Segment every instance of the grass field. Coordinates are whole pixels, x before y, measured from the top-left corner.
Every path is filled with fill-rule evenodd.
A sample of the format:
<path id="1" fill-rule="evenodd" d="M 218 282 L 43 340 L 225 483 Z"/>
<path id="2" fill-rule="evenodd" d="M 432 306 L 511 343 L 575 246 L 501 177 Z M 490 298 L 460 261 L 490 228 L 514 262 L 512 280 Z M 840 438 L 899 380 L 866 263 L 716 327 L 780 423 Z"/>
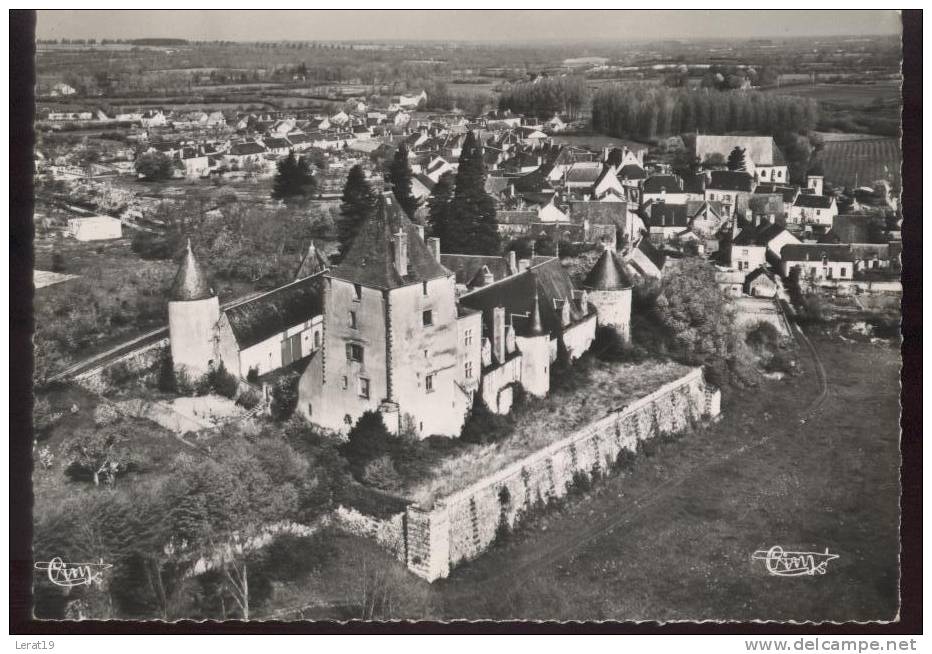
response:
<path id="1" fill-rule="evenodd" d="M 840 141 L 829 140 L 825 142 L 824 148 L 819 157 L 823 164 L 825 180 L 835 186 L 869 186 L 877 179 L 893 179 L 895 188 L 899 186 L 901 161 L 902 157 L 898 141 L 890 138 L 871 139 Z"/>
<path id="2" fill-rule="evenodd" d="M 775 94 L 790 95 L 812 98 L 821 102 L 847 103 L 857 105 L 864 105 L 872 103 L 877 99 L 885 100 L 900 99 L 900 84 L 890 81 L 867 84 L 834 84 L 818 83 L 813 85 L 807 84 L 794 84 L 768 88 L 763 92 Z"/>
<path id="3" fill-rule="evenodd" d="M 664 445 L 652 458 L 640 459 L 633 469 L 602 482 L 593 493 L 531 524 L 508 542 L 454 572 L 452 578 L 429 585 L 404 572 L 403 565 L 347 536 L 329 566 L 343 574 L 337 579 L 310 578 L 301 593 L 289 597 L 292 606 L 318 603 L 300 615 L 321 619 L 359 617 L 358 609 L 345 606 L 346 590 L 361 588 L 372 570 L 383 570 L 383 588 L 393 601 L 382 617 L 451 619 L 778 620 L 890 620 L 896 615 L 898 578 L 899 356 L 895 347 L 813 337 L 826 369 L 829 387 L 826 402 L 806 422 L 800 422 L 801 411 L 818 395 L 819 387 L 811 361 L 804 358 L 805 375 L 766 383 L 761 388 L 726 392 L 722 422 L 692 437 Z M 830 551 L 839 555 L 824 575 L 791 578 L 770 576 L 751 553 L 774 545 L 793 550 Z M 327 608 L 319 604 L 342 597 L 345 605 Z"/>

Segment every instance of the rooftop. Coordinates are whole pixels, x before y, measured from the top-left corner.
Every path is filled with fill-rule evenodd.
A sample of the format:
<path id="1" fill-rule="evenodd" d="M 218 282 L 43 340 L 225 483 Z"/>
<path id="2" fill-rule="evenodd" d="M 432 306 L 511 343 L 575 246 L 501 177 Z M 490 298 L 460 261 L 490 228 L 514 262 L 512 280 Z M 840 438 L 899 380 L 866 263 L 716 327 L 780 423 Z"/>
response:
<path id="1" fill-rule="evenodd" d="M 294 326 L 307 321 L 322 313 L 322 300 L 318 290 L 319 276 L 310 276 L 296 281 L 265 294 L 227 308 L 224 311 L 240 348 L 246 348 L 261 342 Z"/>

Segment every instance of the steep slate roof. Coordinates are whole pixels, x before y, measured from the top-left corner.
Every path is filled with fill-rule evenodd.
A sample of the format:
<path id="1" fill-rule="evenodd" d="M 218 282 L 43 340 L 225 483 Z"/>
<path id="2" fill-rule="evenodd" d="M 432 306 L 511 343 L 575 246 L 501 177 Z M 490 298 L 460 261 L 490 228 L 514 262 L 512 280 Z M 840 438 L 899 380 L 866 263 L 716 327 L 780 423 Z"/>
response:
<path id="1" fill-rule="evenodd" d="M 268 137 L 263 140 L 265 147 L 269 149 L 289 148 L 292 144 L 289 139 L 276 137 Z"/>
<path id="2" fill-rule="evenodd" d="M 198 263 L 193 253 L 189 239 L 184 257 L 174 279 L 170 294 L 171 301 L 191 301 L 207 299 L 215 295 L 208 282 L 206 274 Z"/>
<path id="3" fill-rule="evenodd" d="M 321 314 L 323 309 L 321 297 L 318 288 L 319 276 L 315 275 L 301 279 L 265 294 L 228 308 L 224 311 L 240 349 L 248 348 L 288 329 Z"/>
<path id="4" fill-rule="evenodd" d="M 684 228 L 688 227 L 688 222 L 687 205 L 683 204 L 669 204 L 660 202 L 651 204 L 647 207 L 648 219 L 646 222 L 647 227 L 680 227 Z"/>
<path id="5" fill-rule="evenodd" d="M 683 177 L 684 190 L 688 193 L 703 194 L 706 186 L 706 178 L 704 174 L 698 174 L 696 175 L 687 175 Z"/>
<path id="6" fill-rule="evenodd" d="M 703 161 L 708 154 L 718 153 L 727 158 L 736 146 L 743 148 L 745 152 L 745 157 L 758 166 L 781 166 L 786 164 L 783 154 L 774 142 L 773 138 L 768 136 L 740 136 L 706 135 L 697 134 L 695 145 L 696 155 Z"/>
<path id="7" fill-rule="evenodd" d="M 647 178 L 644 183 L 642 189 L 644 193 L 659 193 L 664 190 L 669 193 L 679 193 L 683 192 L 683 188 L 679 178 L 671 175 L 658 175 Z"/>
<path id="8" fill-rule="evenodd" d="M 749 198 L 748 203 L 749 208 L 752 215 L 767 215 L 782 216 L 785 212 L 785 208 L 783 196 L 778 193 L 760 194 L 756 193 Z"/>
<path id="9" fill-rule="evenodd" d="M 484 266 L 491 272 L 495 280 L 500 280 L 511 274 L 507 260 L 503 257 L 496 256 L 451 254 L 441 254 L 441 262 L 443 266 L 454 273 L 457 284 L 470 285 Z"/>
<path id="10" fill-rule="evenodd" d="M 598 224 L 622 226 L 625 224 L 628 208 L 626 202 L 569 201 L 569 215 L 572 222 L 582 224 L 586 219 L 591 224 Z"/>
<path id="11" fill-rule="evenodd" d="M 254 142 L 247 143 L 243 143 L 235 144 L 230 147 L 229 154 L 231 155 L 240 156 L 256 154 L 260 154 L 266 152 L 265 147 Z"/>
<path id="12" fill-rule="evenodd" d="M 649 238 L 642 237 L 639 241 L 636 247 L 656 266 L 658 270 L 662 270 L 665 263 L 665 256 L 663 252 L 655 247 Z"/>
<path id="13" fill-rule="evenodd" d="M 832 231 L 837 235 L 841 242 L 850 243 L 868 243 L 870 234 L 869 226 L 875 216 L 868 214 L 840 214 L 833 217 Z"/>
<path id="14" fill-rule="evenodd" d="M 781 257 L 783 261 L 821 261 L 822 257 L 826 256 L 829 261 L 842 262 L 853 262 L 855 258 L 849 245 L 816 244 L 787 244 L 781 250 Z"/>
<path id="15" fill-rule="evenodd" d="M 724 190 L 750 192 L 754 190 L 754 182 L 753 178 L 749 173 L 741 171 L 711 171 L 711 180 L 706 188 L 714 190 Z"/>
<path id="16" fill-rule="evenodd" d="M 632 283 L 625 271 L 623 266 L 612 249 L 606 248 L 586 277 L 582 285 L 585 289 L 596 290 L 620 290 L 632 287 Z"/>
<path id="17" fill-rule="evenodd" d="M 437 262 L 419 234 L 418 230 L 399 207 L 390 192 L 379 196 L 375 215 L 362 226 L 339 265 L 332 269 L 331 277 L 374 288 L 392 289 L 415 283 L 448 276 L 449 272 Z M 393 237 L 400 229 L 407 235 L 408 274 L 402 277 L 395 270 Z"/>
<path id="18" fill-rule="evenodd" d="M 732 241 L 733 245 L 756 246 L 765 247 L 778 235 L 785 230 L 785 226 L 765 222 L 758 226 L 750 225 L 746 226 Z"/>
<path id="19" fill-rule="evenodd" d="M 312 240 L 308 252 L 303 259 L 295 279 L 300 279 L 314 275 L 328 268 L 330 264 L 327 258 L 322 251 L 318 250 Z"/>
<path id="20" fill-rule="evenodd" d="M 797 198 L 794 206 L 806 208 L 829 209 L 831 206 L 833 198 L 827 196 L 823 196 L 811 194 L 800 194 Z"/>
<path id="21" fill-rule="evenodd" d="M 602 176 L 603 169 L 601 164 L 597 162 L 580 162 L 575 164 L 566 172 L 565 177 L 567 183 L 571 182 L 593 184 Z"/>
<path id="22" fill-rule="evenodd" d="M 782 194 L 783 200 L 785 204 L 792 204 L 799 193 L 799 188 L 792 186 L 783 186 L 771 183 L 760 183 L 755 190 L 755 194 L 764 194 L 777 193 Z"/>
<path id="23" fill-rule="evenodd" d="M 645 179 L 647 176 L 645 171 L 641 166 L 634 164 L 629 164 L 622 167 L 617 173 L 617 177 L 622 180 L 626 180 Z"/>
<path id="24" fill-rule="evenodd" d="M 550 258 L 519 274 L 513 275 L 491 285 L 480 288 L 460 296 L 459 301 L 464 306 L 482 312 L 487 333 L 491 333 L 492 309 L 498 306 L 506 307 L 506 322 L 512 318 L 516 335 L 524 336 L 531 333 L 531 316 L 534 309 L 535 288 L 538 296 L 540 316 L 543 330 L 554 337 L 562 332 L 561 314 L 556 305 L 557 300 L 569 301 L 572 322 L 579 321 L 588 315 L 578 307 L 573 298 L 574 288 L 568 274 L 557 258 Z"/>

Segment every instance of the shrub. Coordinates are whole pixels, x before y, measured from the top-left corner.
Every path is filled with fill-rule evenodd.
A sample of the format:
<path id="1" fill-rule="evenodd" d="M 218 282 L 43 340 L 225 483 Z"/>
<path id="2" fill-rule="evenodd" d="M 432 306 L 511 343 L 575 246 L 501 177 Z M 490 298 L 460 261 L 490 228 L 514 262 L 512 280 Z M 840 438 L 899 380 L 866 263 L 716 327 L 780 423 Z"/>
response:
<path id="1" fill-rule="evenodd" d="M 571 481 L 567 483 L 567 495 L 579 495 L 584 494 L 590 491 L 592 487 L 592 481 L 590 477 L 585 471 L 578 470 L 573 473 Z"/>
<path id="2" fill-rule="evenodd" d="M 170 350 L 166 350 L 158 363 L 157 379 L 156 382 L 158 389 L 167 393 L 174 393 L 178 391 L 178 387 L 171 354 Z"/>
<path id="3" fill-rule="evenodd" d="M 247 372 L 246 380 L 250 383 L 255 384 L 259 383 L 259 375 L 258 368 L 252 367 Z"/>
<path id="4" fill-rule="evenodd" d="M 129 380 L 135 375 L 127 363 L 122 361 L 114 364 L 105 369 L 102 375 L 105 383 L 111 387 L 125 384 Z"/>
<path id="5" fill-rule="evenodd" d="M 637 458 L 636 452 L 626 448 L 619 449 L 615 462 L 616 469 L 621 470 L 626 470 L 632 468 L 636 464 Z"/>
<path id="6" fill-rule="evenodd" d="M 385 454 L 365 464 L 361 473 L 361 481 L 368 485 L 385 490 L 389 490 L 397 487 L 401 480 L 390 455 Z"/>
<path id="7" fill-rule="evenodd" d="M 93 416 L 94 424 L 99 427 L 110 425 L 120 420 L 121 416 L 113 406 L 107 402 L 103 402 L 95 407 Z"/>
<path id="8" fill-rule="evenodd" d="M 288 419 L 294 412 L 297 406 L 298 398 L 298 386 L 301 376 L 292 370 L 278 377 L 272 387 L 271 392 L 272 400 L 270 409 L 273 419 L 277 421 L 283 421 Z"/>
<path id="9" fill-rule="evenodd" d="M 370 410 L 363 413 L 349 432 L 347 442 L 341 446 L 341 453 L 361 477 L 364 473 L 364 468 L 369 462 L 391 453 L 392 446 L 391 437 L 379 412 Z"/>
<path id="10" fill-rule="evenodd" d="M 764 321 L 760 321 L 753 325 L 747 332 L 745 336 L 745 342 L 757 351 L 763 353 L 772 353 L 778 346 L 781 339 L 779 332 L 771 323 Z"/>
<path id="11" fill-rule="evenodd" d="M 257 392 L 251 390 L 240 395 L 236 400 L 236 404 L 243 407 L 248 410 L 252 410 L 261 403 L 261 398 Z"/>
<path id="12" fill-rule="evenodd" d="M 202 380 L 201 386 L 207 389 L 207 391 L 215 393 L 231 399 L 235 397 L 238 389 L 238 384 L 236 378 L 226 370 L 225 366 L 221 360 L 219 365 L 213 368 L 206 374 Z"/>
<path id="13" fill-rule="evenodd" d="M 102 482 L 111 486 L 118 476 L 124 474 L 136 466 L 130 451 L 123 446 L 124 439 L 120 433 L 112 429 L 102 429 L 91 432 L 83 432 L 63 444 L 63 449 L 68 457 L 67 472 L 74 480 L 93 480 L 95 486 Z"/>
<path id="14" fill-rule="evenodd" d="M 479 444 L 484 444 L 498 441 L 510 434 L 513 427 L 512 417 L 508 415 L 501 415 L 494 413 L 490 410 L 482 397 L 477 397 L 464 424 L 460 437 L 464 442 Z"/>
<path id="15" fill-rule="evenodd" d="M 66 269 L 64 257 L 60 252 L 56 251 L 52 255 L 52 263 L 51 267 L 53 272 L 61 273 L 65 272 Z"/>

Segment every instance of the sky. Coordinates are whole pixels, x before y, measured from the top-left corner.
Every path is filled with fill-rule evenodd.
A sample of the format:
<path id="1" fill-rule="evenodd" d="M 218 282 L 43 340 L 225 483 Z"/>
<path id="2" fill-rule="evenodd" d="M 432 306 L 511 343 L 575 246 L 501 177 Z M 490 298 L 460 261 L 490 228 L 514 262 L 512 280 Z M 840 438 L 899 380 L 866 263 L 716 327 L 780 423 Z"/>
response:
<path id="1" fill-rule="evenodd" d="M 894 11 L 721 10 L 717 11 L 654 10 L 632 11 L 600 10 L 356 10 L 271 10 L 267 11 L 175 10 L 38 10 L 36 37 L 42 39 L 73 38 L 128 38 L 167 37 L 197 40 L 268 41 L 293 40 L 375 40 L 382 39 L 489 41 L 604 40 L 649 40 L 695 38 L 766 38 L 855 35 L 894 35 L 900 33 L 900 16 Z"/>

